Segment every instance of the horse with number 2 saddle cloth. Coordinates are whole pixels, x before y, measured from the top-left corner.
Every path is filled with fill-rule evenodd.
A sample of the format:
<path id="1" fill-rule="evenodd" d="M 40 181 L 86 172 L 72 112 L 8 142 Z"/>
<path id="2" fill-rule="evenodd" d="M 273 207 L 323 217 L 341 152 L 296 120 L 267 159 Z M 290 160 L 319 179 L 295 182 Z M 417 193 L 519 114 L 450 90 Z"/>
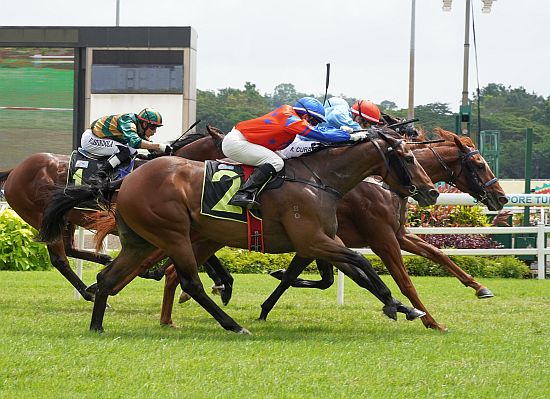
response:
<path id="1" fill-rule="evenodd" d="M 205 162 L 205 171 L 202 191 L 201 204 L 201 214 L 215 218 L 224 219 L 247 224 L 248 228 L 248 244 L 249 250 L 264 252 L 263 233 L 263 223 L 261 213 L 261 209 L 250 210 L 242 207 L 229 204 L 230 200 L 253 172 L 254 167 L 238 163 L 234 163 L 224 160 L 210 160 Z M 278 188 L 283 183 L 282 179 L 274 178 L 265 185 L 260 192 L 270 189 Z"/>

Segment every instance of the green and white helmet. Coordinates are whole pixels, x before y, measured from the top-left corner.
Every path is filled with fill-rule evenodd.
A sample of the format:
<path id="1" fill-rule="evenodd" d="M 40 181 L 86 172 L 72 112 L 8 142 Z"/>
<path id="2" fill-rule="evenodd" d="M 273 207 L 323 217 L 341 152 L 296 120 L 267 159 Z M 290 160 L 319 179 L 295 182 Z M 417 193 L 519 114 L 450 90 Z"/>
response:
<path id="1" fill-rule="evenodd" d="M 161 114 L 157 111 L 151 108 L 145 108 L 137 115 L 139 120 L 143 121 L 151 125 L 159 127 L 162 126 L 162 118 Z"/>

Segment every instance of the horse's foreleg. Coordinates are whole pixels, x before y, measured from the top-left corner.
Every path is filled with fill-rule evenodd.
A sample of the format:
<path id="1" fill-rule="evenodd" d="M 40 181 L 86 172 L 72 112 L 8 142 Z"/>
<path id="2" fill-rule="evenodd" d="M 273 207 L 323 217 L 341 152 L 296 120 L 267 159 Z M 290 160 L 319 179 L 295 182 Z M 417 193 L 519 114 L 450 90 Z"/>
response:
<path id="1" fill-rule="evenodd" d="M 397 236 L 401 249 L 406 251 L 426 258 L 436 263 L 441 265 L 459 280 L 462 284 L 475 290 L 477 298 L 489 298 L 494 296 L 490 290 L 475 280 L 472 276 L 467 273 L 457 265 L 445 254 L 441 250 L 426 242 L 419 237 L 410 233 Z"/>
<path id="2" fill-rule="evenodd" d="M 234 280 L 229 272 L 215 255 L 212 255 L 203 265 L 206 271 L 209 276 L 214 282 L 217 287 L 220 287 L 220 294 L 223 304 L 226 305 L 228 304 L 232 296 L 232 289 Z"/>
<path id="3" fill-rule="evenodd" d="M 159 282 L 165 274 L 165 270 L 172 264 L 172 260 L 168 259 L 164 262 L 162 266 L 159 267 L 154 270 L 150 270 L 151 267 L 162 260 L 166 258 L 166 254 L 161 250 L 157 249 L 149 259 L 150 266 L 147 268 L 141 273 L 139 275 L 140 278 L 149 279 L 153 279 Z"/>
<path id="4" fill-rule="evenodd" d="M 297 252 L 304 253 L 317 259 L 322 259 L 333 264 L 339 269 L 346 268 L 346 264 L 350 263 L 362 271 L 364 275 L 361 280 L 361 286 L 368 290 L 384 304 L 383 310 L 385 315 L 393 319 L 397 319 L 397 306 L 400 302 L 392 297 L 391 292 L 387 285 L 382 281 L 368 260 L 361 255 L 345 247 L 342 241 L 338 236 L 333 239 L 327 236 L 315 237 L 312 236 L 308 242 L 309 246 L 297 248 Z"/>
<path id="5" fill-rule="evenodd" d="M 165 283 L 162 304 L 160 320 L 160 324 L 166 326 L 170 326 L 174 327 L 171 316 L 173 308 L 174 299 L 176 290 L 178 285 L 178 277 L 175 268 L 171 262 L 171 266 L 165 270 Z"/>
<path id="6" fill-rule="evenodd" d="M 446 327 L 440 324 L 435 320 L 421 301 L 415 288 L 406 270 L 400 253 L 398 244 L 396 240 L 385 240 L 383 244 L 377 245 L 376 243 L 370 247 L 380 257 L 389 272 L 399 287 L 402 294 L 408 298 L 415 308 L 420 309 L 424 314 L 421 319 L 423 324 L 428 328 L 436 329 L 442 331 L 446 331 Z M 417 318 L 407 315 L 407 319 Z"/>
<path id="7" fill-rule="evenodd" d="M 65 253 L 63 242 L 58 242 L 47 246 L 48 251 L 51 263 L 71 284 L 80 294 L 86 301 L 94 301 L 94 295 L 86 291 L 86 286 L 84 283 L 72 269 Z"/>
<path id="8" fill-rule="evenodd" d="M 281 281 L 273 292 L 264 302 L 261 306 L 262 310 L 259 319 L 262 320 L 266 320 L 267 316 L 283 293 L 290 287 L 292 283 L 312 260 L 313 259 L 303 258 L 297 255 L 292 260 Z"/>
<path id="9" fill-rule="evenodd" d="M 291 284 L 292 287 L 303 288 L 315 288 L 324 290 L 330 287 L 334 282 L 334 278 L 333 267 L 330 263 L 320 260 L 316 260 L 317 267 L 322 280 L 311 280 L 296 278 Z M 279 280 L 283 280 L 286 270 L 284 269 L 280 269 L 270 273 L 270 275 Z"/>

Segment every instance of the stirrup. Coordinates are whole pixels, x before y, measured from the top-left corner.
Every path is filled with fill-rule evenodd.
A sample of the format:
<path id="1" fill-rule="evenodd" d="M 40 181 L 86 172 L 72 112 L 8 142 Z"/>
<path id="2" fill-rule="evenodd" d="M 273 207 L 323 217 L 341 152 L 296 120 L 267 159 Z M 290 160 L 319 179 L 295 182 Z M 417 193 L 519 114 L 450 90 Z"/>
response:
<path id="1" fill-rule="evenodd" d="M 253 195 L 252 194 L 252 198 L 249 197 L 245 194 L 237 193 L 229 202 L 230 205 L 238 206 L 249 209 L 250 210 L 255 209 L 259 209 L 260 207 L 260 203 L 256 201 Z"/>

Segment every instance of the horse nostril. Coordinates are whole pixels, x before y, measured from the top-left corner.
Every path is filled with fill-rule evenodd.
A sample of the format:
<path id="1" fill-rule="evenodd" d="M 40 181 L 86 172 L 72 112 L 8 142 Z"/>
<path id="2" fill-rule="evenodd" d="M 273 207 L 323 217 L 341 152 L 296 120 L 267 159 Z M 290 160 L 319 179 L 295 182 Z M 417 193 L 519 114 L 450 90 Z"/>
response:
<path id="1" fill-rule="evenodd" d="M 431 189 L 430 191 L 429 189 L 429 195 L 430 197 L 435 199 L 439 196 L 439 192 L 435 189 Z"/>
<path id="2" fill-rule="evenodd" d="M 508 202 L 508 200 L 506 196 L 499 196 L 498 198 L 498 202 L 503 205 L 507 204 Z"/>

